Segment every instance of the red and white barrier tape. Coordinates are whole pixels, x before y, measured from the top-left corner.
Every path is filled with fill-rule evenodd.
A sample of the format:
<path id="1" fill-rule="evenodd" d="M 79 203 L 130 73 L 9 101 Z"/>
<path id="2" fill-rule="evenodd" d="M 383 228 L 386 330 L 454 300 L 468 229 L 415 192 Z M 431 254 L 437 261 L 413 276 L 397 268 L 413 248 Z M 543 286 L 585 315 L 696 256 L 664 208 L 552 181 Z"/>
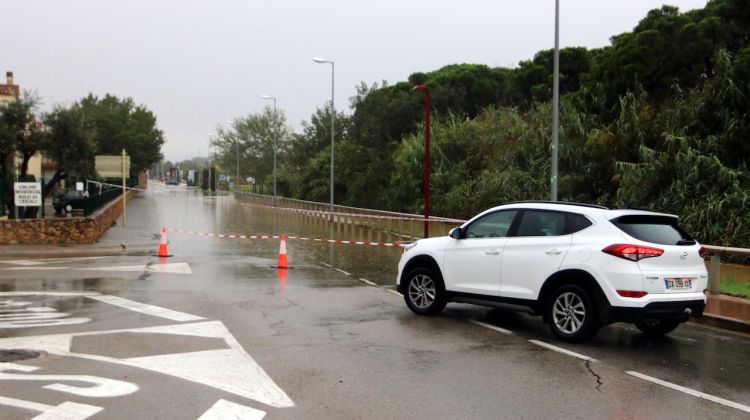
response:
<path id="1" fill-rule="evenodd" d="M 382 242 L 360 241 L 329 239 L 311 238 L 286 235 L 286 238 L 292 240 L 310 241 L 324 243 L 331 243 L 355 245 L 362 245 L 380 247 L 393 247 L 398 248 L 405 247 L 406 244 L 395 242 Z M 235 234 L 230 234 L 210 233 L 182 230 L 170 228 L 166 228 L 168 232 L 187 234 L 208 237 L 212 237 L 226 239 L 279 239 L 280 235 L 257 235 Z"/>
<path id="2" fill-rule="evenodd" d="M 465 222 L 465 220 L 453 219 L 441 219 L 431 218 L 427 219 L 415 217 L 391 216 L 374 215 L 357 213 L 329 212 L 331 211 L 312 210 L 283 207 L 277 207 L 247 203 L 239 203 L 244 206 L 257 207 L 261 207 L 296 213 L 316 215 L 329 215 L 345 217 L 352 217 L 368 219 L 395 220 L 413 221 L 414 222 L 423 223 L 426 221 L 430 223 L 450 223 L 461 224 Z"/>

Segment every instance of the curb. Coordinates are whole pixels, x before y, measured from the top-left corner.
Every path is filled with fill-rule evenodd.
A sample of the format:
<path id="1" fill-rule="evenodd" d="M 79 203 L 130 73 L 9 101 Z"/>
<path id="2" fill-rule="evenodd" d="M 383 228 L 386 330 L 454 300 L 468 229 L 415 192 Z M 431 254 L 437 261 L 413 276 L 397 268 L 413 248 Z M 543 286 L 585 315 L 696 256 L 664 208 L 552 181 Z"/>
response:
<path id="1" fill-rule="evenodd" d="M 93 245 L 90 247 L 78 247 L 74 248 L 58 247 L 43 249 L 23 249 L 5 250 L 0 247 L 0 253 L 3 257 L 22 258 L 51 258 L 74 257 L 101 256 L 140 256 L 152 254 L 157 245 L 151 244 L 138 244 L 136 245 L 126 245 L 103 247 L 97 247 Z"/>
<path id="2" fill-rule="evenodd" d="M 719 315 L 706 313 L 704 312 L 702 316 L 691 318 L 691 321 L 699 324 L 706 325 L 723 329 L 746 334 L 750 334 L 750 322 L 745 321 Z"/>

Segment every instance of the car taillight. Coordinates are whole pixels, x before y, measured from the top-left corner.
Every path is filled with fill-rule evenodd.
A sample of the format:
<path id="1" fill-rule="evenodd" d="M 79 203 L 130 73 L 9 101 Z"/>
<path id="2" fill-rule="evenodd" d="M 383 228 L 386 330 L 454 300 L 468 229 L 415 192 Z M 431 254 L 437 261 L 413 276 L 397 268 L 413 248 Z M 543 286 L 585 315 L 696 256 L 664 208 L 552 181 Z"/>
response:
<path id="1" fill-rule="evenodd" d="M 703 247 L 702 246 L 699 250 L 699 255 L 702 259 L 703 258 L 705 257 L 707 252 L 705 248 Z"/>
<path id="2" fill-rule="evenodd" d="M 617 292 L 620 296 L 624 297 L 633 298 L 640 298 L 647 295 L 648 293 L 644 291 L 635 291 L 621 290 L 617 290 Z"/>
<path id="3" fill-rule="evenodd" d="M 602 249 L 602 251 L 611 255 L 633 261 L 638 261 L 645 258 L 654 257 L 658 257 L 665 252 L 661 249 L 646 246 L 627 244 L 614 244 Z"/>

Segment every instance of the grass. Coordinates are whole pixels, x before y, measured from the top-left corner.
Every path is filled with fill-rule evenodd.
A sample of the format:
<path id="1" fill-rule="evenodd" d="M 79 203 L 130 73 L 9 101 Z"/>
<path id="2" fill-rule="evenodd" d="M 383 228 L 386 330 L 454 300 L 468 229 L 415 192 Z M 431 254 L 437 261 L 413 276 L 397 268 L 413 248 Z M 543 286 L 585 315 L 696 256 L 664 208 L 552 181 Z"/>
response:
<path id="1" fill-rule="evenodd" d="M 720 285 L 720 289 L 721 293 L 738 297 L 745 298 L 750 298 L 750 283 L 737 281 L 734 277 L 729 277 L 727 278 L 721 278 Z"/>

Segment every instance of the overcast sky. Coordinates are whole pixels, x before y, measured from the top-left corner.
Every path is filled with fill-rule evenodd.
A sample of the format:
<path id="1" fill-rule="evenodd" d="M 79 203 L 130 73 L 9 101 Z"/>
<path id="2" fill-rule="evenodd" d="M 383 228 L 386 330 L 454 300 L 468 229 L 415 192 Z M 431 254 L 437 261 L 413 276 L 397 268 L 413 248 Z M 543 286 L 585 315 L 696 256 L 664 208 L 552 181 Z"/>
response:
<path id="1" fill-rule="evenodd" d="M 167 140 L 163 150 L 168 160 L 180 160 L 206 154 L 205 141 L 218 125 L 240 116 L 260 111 L 267 104 L 259 95 L 276 95 L 278 107 L 286 113 L 290 126 L 298 130 L 301 122 L 330 99 L 330 66 L 313 63 L 311 57 L 320 56 L 336 61 L 336 107 L 350 112 L 349 100 L 359 82 L 402 81 L 415 71 L 430 71 L 452 63 L 474 63 L 510 67 L 544 49 L 554 47 L 554 0 L 315 0 L 129 0 L 5 0 L 0 8 L 0 71 L 13 71 L 20 88 L 36 91 L 48 109 L 52 104 L 71 104 L 90 92 L 128 97 L 154 111 Z M 560 46 L 600 47 L 608 44 L 611 36 L 631 30 L 650 9 L 661 7 L 662 0 L 561 0 Z M 707 0 L 670 0 L 683 11 L 703 7 Z"/>

